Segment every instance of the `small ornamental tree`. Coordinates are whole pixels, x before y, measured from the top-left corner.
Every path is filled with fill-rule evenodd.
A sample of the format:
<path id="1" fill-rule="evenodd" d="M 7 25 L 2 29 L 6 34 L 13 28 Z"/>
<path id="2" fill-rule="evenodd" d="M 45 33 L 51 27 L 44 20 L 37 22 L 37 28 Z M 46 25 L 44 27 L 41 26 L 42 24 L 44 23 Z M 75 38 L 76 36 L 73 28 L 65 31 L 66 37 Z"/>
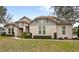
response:
<path id="1" fill-rule="evenodd" d="M 77 35 L 79 38 L 79 26 L 78 24 Z"/>

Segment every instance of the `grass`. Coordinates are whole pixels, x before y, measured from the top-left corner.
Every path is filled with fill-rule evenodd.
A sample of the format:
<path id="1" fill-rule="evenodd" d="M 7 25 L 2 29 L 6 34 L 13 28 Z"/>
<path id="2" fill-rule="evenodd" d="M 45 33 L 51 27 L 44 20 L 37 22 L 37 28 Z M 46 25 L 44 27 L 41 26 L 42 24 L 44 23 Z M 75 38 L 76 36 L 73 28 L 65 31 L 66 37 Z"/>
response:
<path id="1" fill-rule="evenodd" d="M 78 51 L 79 53 L 79 40 L 55 40 L 51 39 L 53 40 L 49 39 L 44 39 L 38 40 L 40 39 L 34 40 L 30 39 L 32 40 L 28 39 L 24 40 L 17 40 L 11 37 L 0 37 L 0 52 L 77 52 Z"/>

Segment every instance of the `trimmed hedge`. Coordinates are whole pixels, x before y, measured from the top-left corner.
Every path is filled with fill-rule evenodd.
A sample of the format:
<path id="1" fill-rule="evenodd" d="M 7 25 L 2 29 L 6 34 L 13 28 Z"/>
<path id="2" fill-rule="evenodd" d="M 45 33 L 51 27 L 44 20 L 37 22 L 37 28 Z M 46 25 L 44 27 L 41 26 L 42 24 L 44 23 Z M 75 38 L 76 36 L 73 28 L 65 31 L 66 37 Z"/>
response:
<path id="1" fill-rule="evenodd" d="M 63 38 L 61 37 L 58 38 L 59 40 L 63 40 Z"/>
<path id="2" fill-rule="evenodd" d="M 35 36 L 32 38 L 37 39 L 52 39 L 52 37 L 50 36 Z"/>
<path id="3" fill-rule="evenodd" d="M 68 37 L 64 37 L 64 39 L 70 39 Z"/>
<path id="4" fill-rule="evenodd" d="M 6 34 L 6 36 L 14 36 L 11 34 Z"/>

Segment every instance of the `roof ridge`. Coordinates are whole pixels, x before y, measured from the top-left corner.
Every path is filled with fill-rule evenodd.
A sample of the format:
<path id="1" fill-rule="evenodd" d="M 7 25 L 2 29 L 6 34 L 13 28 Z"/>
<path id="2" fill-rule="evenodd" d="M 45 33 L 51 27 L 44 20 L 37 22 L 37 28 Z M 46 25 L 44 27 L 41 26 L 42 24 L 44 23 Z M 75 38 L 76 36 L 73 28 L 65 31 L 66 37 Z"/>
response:
<path id="1" fill-rule="evenodd" d="M 22 18 L 25 18 L 31 21 L 31 19 L 25 16 L 24 16 L 22 17 L 17 21 L 24 19 Z"/>

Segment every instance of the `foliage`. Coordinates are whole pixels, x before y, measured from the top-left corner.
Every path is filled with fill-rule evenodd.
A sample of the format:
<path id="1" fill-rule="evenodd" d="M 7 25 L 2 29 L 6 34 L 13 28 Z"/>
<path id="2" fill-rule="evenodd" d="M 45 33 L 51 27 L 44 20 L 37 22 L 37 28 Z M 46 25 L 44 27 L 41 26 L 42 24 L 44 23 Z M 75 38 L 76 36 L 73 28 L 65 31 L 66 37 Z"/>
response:
<path id="1" fill-rule="evenodd" d="M 58 38 L 59 40 L 63 40 L 63 38 L 61 37 Z"/>
<path id="2" fill-rule="evenodd" d="M 6 34 L 6 36 L 10 36 L 10 37 L 14 35 L 10 34 Z"/>
<path id="3" fill-rule="evenodd" d="M 9 14 L 11 13 L 7 14 L 7 8 L 3 6 L 0 6 L 0 23 L 3 24 L 7 23 L 8 22 L 12 19 L 13 16 L 11 15 Z"/>
<path id="4" fill-rule="evenodd" d="M 6 33 L 4 32 L 0 34 L 2 35 L 0 36 L 6 36 Z"/>
<path id="5" fill-rule="evenodd" d="M 22 35 L 23 38 L 28 38 L 28 33 L 27 32 L 23 32 Z"/>
<path id="6" fill-rule="evenodd" d="M 79 25 L 77 31 L 77 35 L 79 38 Z"/>
<path id="7" fill-rule="evenodd" d="M 64 37 L 64 39 L 70 39 L 68 37 Z"/>
<path id="8" fill-rule="evenodd" d="M 3 18 L 6 16 L 7 10 L 5 7 L 1 6 L 0 7 L 0 23 L 4 23 L 3 22 L 5 23 L 7 21 Z"/>
<path id="9" fill-rule="evenodd" d="M 79 27 L 74 27 L 73 29 L 73 33 L 74 35 L 77 34 L 77 28 Z"/>
<path id="10" fill-rule="evenodd" d="M 35 36 L 32 38 L 37 39 L 51 39 L 53 37 L 49 36 Z"/>
<path id="11" fill-rule="evenodd" d="M 65 18 L 63 19 L 73 22 L 71 23 L 75 23 L 77 18 L 79 18 L 79 7 L 77 6 L 51 6 L 50 9 L 54 9 L 54 12 L 50 12 L 55 15 L 59 18 Z"/>

